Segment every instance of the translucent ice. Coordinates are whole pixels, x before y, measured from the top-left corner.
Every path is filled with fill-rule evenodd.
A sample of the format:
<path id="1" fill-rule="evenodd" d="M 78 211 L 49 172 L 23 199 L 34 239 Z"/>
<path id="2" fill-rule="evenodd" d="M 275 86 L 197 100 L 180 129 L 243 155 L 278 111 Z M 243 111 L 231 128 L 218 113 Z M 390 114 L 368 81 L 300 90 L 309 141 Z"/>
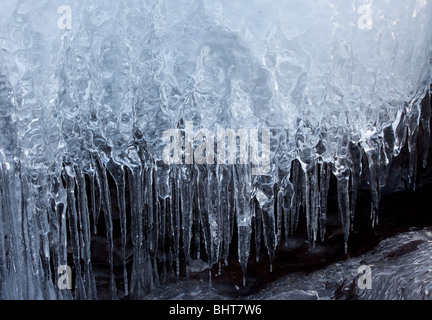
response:
<path id="1" fill-rule="evenodd" d="M 389 164 L 407 142 L 410 150 L 410 182 L 415 185 L 416 144 L 420 122 L 428 138 L 430 110 L 422 110 L 421 100 L 430 95 L 431 71 L 432 2 L 425 0 L 397 1 L 375 0 L 328 1 L 192 0 L 97 1 L 58 1 L 2 0 L 0 16 L 0 280 L 0 299 L 60 298 L 97 299 L 90 240 L 103 219 L 110 274 L 110 298 L 116 298 L 118 290 L 137 298 L 156 285 L 170 272 L 189 274 L 191 260 L 205 259 L 209 267 L 222 262 L 228 263 L 229 246 L 236 232 L 240 265 L 245 273 L 251 246 L 267 248 L 271 265 L 277 246 L 296 229 L 300 214 L 306 214 L 309 243 L 325 239 L 328 188 L 331 173 L 337 178 L 340 219 L 347 246 L 352 225 L 359 179 L 365 163 L 372 197 L 371 222 L 377 224 L 380 193 Z M 239 140 L 238 163 L 220 162 L 226 156 L 217 157 L 217 145 L 226 143 L 216 132 L 233 129 L 235 141 Z M 57 284 L 63 278 L 55 271 L 62 265 L 73 267 L 74 290 L 60 290 Z M 120 245 L 123 282 L 115 280 L 116 227 L 120 230 Z M 127 268 L 127 247 L 130 240 L 133 247 L 133 264 L 129 275 Z M 168 142 L 176 148 L 167 153 L 173 160 L 167 164 L 163 156 Z M 266 150 L 269 146 L 269 170 L 264 170 Z M 267 144 L 266 129 L 272 133 Z M 195 130 L 188 134 L 189 122 Z"/>

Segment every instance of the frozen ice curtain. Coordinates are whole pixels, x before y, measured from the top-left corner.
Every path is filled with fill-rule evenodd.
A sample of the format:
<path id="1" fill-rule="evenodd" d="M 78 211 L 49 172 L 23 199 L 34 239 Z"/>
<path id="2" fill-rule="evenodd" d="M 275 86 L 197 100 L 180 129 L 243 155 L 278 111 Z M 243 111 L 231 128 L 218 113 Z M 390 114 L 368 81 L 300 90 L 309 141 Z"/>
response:
<path id="1" fill-rule="evenodd" d="M 429 142 L 430 109 L 422 110 L 421 100 L 430 96 L 431 72 L 432 2 L 424 0 L 276 1 L 242 0 L 121 0 L 88 1 L 80 0 L 1 0 L 0 21 L 0 299 L 96 299 L 98 295 L 95 281 L 93 235 L 103 233 L 110 276 L 110 297 L 128 296 L 139 299 L 170 273 L 188 276 L 191 259 L 204 261 L 210 266 L 228 263 L 229 245 L 237 238 L 238 258 L 246 279 L 250 248 L 266 248 L 271 268 L 276 249 L 296 228 L 301 214 L 306 216 L 309 245 L 325 239 L 328 185 L 332 174 L 337 180 L 340 219 L 347 251 L 361 172 L 367 172 L 372 197 L 371 225 L 378 223 L 380 194 L 388 165 L 407 143 L 410 151 L 410 183 L 415 186 L 417 136 L 421 125 L 425 133 L 425 156 Z M 114 275 L 117 268 L 122 268 L 122 276 Z"/>

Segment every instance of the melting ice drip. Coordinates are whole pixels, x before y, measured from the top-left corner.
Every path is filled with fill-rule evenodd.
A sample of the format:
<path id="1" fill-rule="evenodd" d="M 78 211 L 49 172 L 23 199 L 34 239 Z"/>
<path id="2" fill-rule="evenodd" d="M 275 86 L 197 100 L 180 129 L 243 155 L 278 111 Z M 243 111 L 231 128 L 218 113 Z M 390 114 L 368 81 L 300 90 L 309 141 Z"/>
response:
<path id="1" fill-rule="evenodd" d="M 58 7 L 68 4 L 64 1 L 9 1 L 3 1 L 0 16 L 0 194 L 0 298 L 97 298 L 95 278 L 92 268 L 91 239 L 99 220 L 104 219 L 110 268 L 112 298 L 116 297 L 117 286 L 114 275 L 114 228 L 120 228 L 124 270 L 124 294 L 139 297 L 159 283 L 160 267 L 188 272 L 191 258 L 200 259 L 198 247 L 204 245 L 203 257 L 210 266 L 227 261 L 232 235 L 237 232 L 239 261 L 245 273 L 253 240 L 258 251 L 263 243 L 272 262 L 277 246 L 296 229 L 301 210 L 306 216 L 310 244 L 324 239 L 326 230 L 327 198 L 330 174 L 337 178 L 339 212 L 346 244 L 352 224 L 360 175 L 365 162 L 372 196 L 371 222 L 376 225 L 380 188 L 386 176 L 386 168 L 407 141 L 410 153 L 410 177 L 415 177 L 416 144 L 420 123 L 424 131 L 428 147 L 430 109 L 420 101 L 430 96 L 431 62 L 432 5 L 430 1 L 227 1 L 131 1 L 71 2 L 71 30 L 58 28 Z M 186 121 L 192 121 L 195 128 L 271 130 L 271 168 L 268 175 L 251 175 L 251 164 L 164 164 L 161 160 L 164 130 L 183 129 Z M 74 271 L 74 290 L 61 290 L 56 286 L 59 276 L 55 271 L 59 265 L 70 265 Z M 130 275 L 127 270 L 126 246 L 129 240 L 133 246 L 133 264 Z"/>

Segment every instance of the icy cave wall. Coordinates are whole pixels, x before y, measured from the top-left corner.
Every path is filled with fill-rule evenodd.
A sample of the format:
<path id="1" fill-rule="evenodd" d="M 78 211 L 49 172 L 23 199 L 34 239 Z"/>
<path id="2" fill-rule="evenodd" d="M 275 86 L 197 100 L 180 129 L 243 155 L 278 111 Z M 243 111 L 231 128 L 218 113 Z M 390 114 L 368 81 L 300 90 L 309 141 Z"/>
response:
<path id="1" fill-rule="evenodd" d="M 98 298 L 92 267 L 91 237 L 103 220 L 111 278 L 111 297 L 116 299 L 113 248 L 120 245 L 124 270 L 123 293 L 137 298 L 156 285 L 165 267 L 187 276 L 190 259 L 204 258 L 210 266 L 227 261 L 231 239 L 237 233 L 239 262 L 246 272 L 251 245 L 267 248 L 271 264 L 276 249 L 296 227 L 300 214 L 306 215 L 309 244 L 324 239 L 326 228 L 326 203 L 330 174 L 337 178 L 340 217 L 347 246 L 361 171 L 367 171 L 372 196 L 371 225 L 378 223 L 377 208 L 388 165 L 407 142 L 411 155 L 410 176 L 415 178 L 416 142 L 420 124 L 428 138 L 430 110 L 421 112 L 421 99 L 430 94 L 431 64 L 432 2 L 427 0 L 397 1 L 245 1 L 162 1 L 28 1 L 2 0 L 0 15 L 0 195 L 0 299 L 65 298 Z M 221 129 L 240 141 L 235 165 L 216 150 L 228 137 L 216 135 Z M 73 290 L 60 290 L 58 266 L 70 266 L 74 272 Z M 128 272 L 126 247 L 129 240 L 133 247 L 133 266 Z M 113 228 L 121 229 L 121 243 L 114 243 Z"/>

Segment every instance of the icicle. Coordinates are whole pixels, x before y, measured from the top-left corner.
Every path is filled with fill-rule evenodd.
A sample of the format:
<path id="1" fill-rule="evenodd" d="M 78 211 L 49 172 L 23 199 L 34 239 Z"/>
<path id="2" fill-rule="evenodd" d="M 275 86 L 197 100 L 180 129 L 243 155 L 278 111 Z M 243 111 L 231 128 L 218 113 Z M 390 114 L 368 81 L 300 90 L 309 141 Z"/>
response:
<path id="1" fill-rule="evenodd" d="M 225 266 L 229 265 L 228 264 L 229 247 L 231 242 L 232 237 L 232 233 L 231 222 L 233 220 L 232 215 L 231 209 L 232 202 L 230 198 L 231 171 L 228 165 L 218 165 L 217 168 L 218 192 L 217 203 L 220 220 L 222 225 L 221 228 L 222 245 L 220 250 L 221 254 L 220 259 L 223 258 Z"/>
<path id="2" fill-rule="evenodd" d="M 208 169 L 206 165 L 195 165 L 196 170 L 198 171 L 197 180 L 198 202 L 198 209 L 201 227 L 202 229 L 204 240 L 206 250 L 208 267 L 211 268 L 214 262 L 213 260 L 214 256 L 213 250 L 212 239 L 211 230 L 212 232 L 211 219 L 211 213 L 209 213 L 209 206 L 208 202 L 212 199 L 207 200 L 209 195 L 208 190 L 209 186 L 208 177 Z"/>
<path id="3" fill-rule="evenodd" d="M 141 253 L 143 257 L 144 267 L 141 271 L 141 275 L 144 285 L 144 290 L 150 290 L 160 283 L 156 261 L 157 253 L 160 242 L 164 243 L 164 236 L 161 237 L 157 228 L 158 224 L 156 221 L 162 220 L 168 209 L 165 205 L 163 215 L 161 212 L 160 202 L 164 201 L 157 197 L 159 185 L 156 183 L 156 179 L 158 167 L 153 163 L 146 162 L 140 173 L 141 189 L 144 195 L 140 200 L 142 208 L 141 221 L 142 226 L 140 230 L 144 233 L 141 238 L 143 242 L 142 245 Z M 167 260 L 165 255 L 163 260 L 165 265 L 166 260 Z M 169 202 L 168 198 L 164 203 L 165 204 Z"/>
<path id="4" fill-rule="evenodd" d="M 319 217 L 320 233 L 321 241 L 324 241 L 326 232 L 327 210 L 328 192 L 330 181 L 330 171 L 326 163 L 322 163 L 320 171 L 320 202 L 321 200 L 320 206 Z"/>
<path id="5" fill-rule="evenodd" d="M 198 197 L 199 195 L 199 180 L 198 176 L 195 176 L 195 177 L 197 181 L 193 184 L 194 188 L 194 194 L 197 196 L 192 200 L 194 201 L 193 220 L 193 226 L 195 227 L 194 232 L 194 236 L 193 236 L 195 251 L 196 249 L 195 256 L 196 260 L 200 260 L 201 258 L 201 238 L 202 230 L 201 226 L 200 209 L 200 201 Z"/>
<path id="6" fill-rule="evenodd" d="M 290 233 L 292 234 L 297 228 L 300 212 L 300 208 L 302 204 L 303 187 L 304 183 L 303 172 L 300 164 L 297 160 L 293 162 L 293 190 L 294 194 L 293 197 L 293 201 L 290 212 Z"/>
<path id="7" fill-rule="evenodd" d="M 191 166 L 187 165 L 181 167 L 180 176 L 180 199 L 182 215 L 181 220 L 182 239 L 186 273 L 186 277 L 189 277 L 190 250 L 192 235 L 193 213 L 193 187 L 194 189 L 193 180 Z"/>
<path id="8" fill-rule="evenodd" d="M 313 233 L 312 227 L 311 208 L 311 194 L 310 181 L 311 177 L 310 176 L 310 172 L 306 171 L 304 173 L 304 183 L 302 193 L 303 197 L 303 201 L 306 218 L 307 235 L 309 244 L 309 246 L 313 246 L 313 237 L 312 233 Z"/>
<path id="9" fill-rule="evenodd" d="M 80 234 L 81 248 L 81 256 L 84 262 L 84 284 L 86 289 L 86 293 L 87 299 L 97 299 L 96 290 L 96 286 L 95 281 L 92 270 L 90 249 L 91 241 L 91 234 L 90 225 L 89 214 L 86 190 L 86 185 L 85 181 L 84 174 L 78 167 L 75 167 L 75 173 L 77 189 L 78 215 Z"/>
<path id="10" fill-rule="evenodd" d="M 341 222 L 343 230 L 345 246 L 345 254 L 347 254 L 349 234 L 350 232 L 350 218 L 349 195 L 349 171 L 347 170 L 342 173 L 342 174 L 337 176 L 337 181 L 338 203 L 339 215 Z"/>
<path id="11" fill-rule="evenodd" d="M 157 190 L 155 182 L 155 171 L 153 166 L 146 165 L 143 175 L 143 179 L 142 183 L 144 191 L 144 201 L 146 205 L 145 207 L 147 210 L 147 225 L 143 230 L 147 229 L 146 234 L 148 235 L 147 240 L 148 251 L 151 256 L 153 273 L 152 272 L 151 279 L 152 285 L 159 286 L 159 279 L 156 265 L 156 261 L 158 253 L 158 246 L 160 238 L 160 212 L 158 203 L 157 198 Z"/>
<path id="12" fill-rule="evenodd" d="M 282 188 L 278 191 L 277 196 L 277 214 L 276 212 L 277 218 L 277 222 L 276 227 L 277 233 L 277 244 L 278 246 L 281 242 L 282 227 L 283 211 L 284 197 L 283 199 L 284 189 Z"/>
<path id="13" fill-rule="evenodd" d="M 96 180 L 95 171 L 91 170 L 89 174 L 90 182 L 90 187 L 91 203 L 93 222 L 93 232 L 96 236 L 97 232 L 97 229 L 98 217 L 100 210 L 100 198 L 99 196 L 96 200 Z"/>
<path id="14" fill-rule="evenodd" d="M 394 133 L 394 149 L 393 154 L 394 156 L 398 156 L 406 142 L 407 134 L 407 121 L 406 109 L 407 109 L 406 105 L 402 112 L 402 110 L 398 112 L 396 120 L 394 121 L 392 126 L 392 130 Z M 362 146 L 364 150 L 364 145 L 362 145 Z"/>
<path id="15" fill-rule="evenodd" d="M 154 230 L 155 241 L 155 245 L 154 252 L 152 257 L 153 261 L 153 279 L 156 286 L 160 284 L 159 274 L 157 264 L 157 255 L 160 242 L 164 240 L 161 236 L 162 232 L 161 231 L 161 225 L 162 215 L 160 205 L 158 200 L 157 191 L 157 184 L 155 178 L 156 174 L 155 169 L 152 165 L 147 169 L 148 175 L 148 179 L 146 179 L 149 190 L 151 190 L 151 197 L 149 197 L 149 202 L 151 198 L 151 204 L 152 204 L 155 223 Z"/>
<path id="16" fill-rule="evenodd" d="M 151 276 L 152 278 L 152 282 L 155 286 L 159 286 L 160 283 L 159 274 L 158 268 L 156 255 L 153 255 L 152 258 L 152 263 L 153 263 L 151 267 L 152 267 L 152 272 Z"/>
<path id="17" fill-rule="evenodd" d="M 6 251 L 7 249 L 5 244 L 6 240 L 5 233 L 5 226 L 4 228 L 5 223 L 3 220 L 4 215 L 3 212 L 3 203 L 2 199 L 4 199 L 3 190 L 1 181 L 3 175 L 1 165 L 0 166 L 0 267 L 0 279 L 7 279 L 6 274 L 7 259 L 6 258 Z M 3 280 L 0 284 L 0 298 L 7 298 L 7 281 Z"/>
<path id="18" fill-rule="evenodd" d="M 235 209 L 238 233 L 238 252 L 239 262 L 242 268 L 243 275 L 245 275 L 250 252 L 251 230 L 252 225 L 251 198 L 250 200 L 251 192 L 251 169 L 249 165 L 236 164 L 238 165 L 233 166 L 233 182 L 235 198 Z"/>
<path id="19" fill-rule="evenodd" d="M 422 162 L 423 168 L 426 168 L 427 164 L 427 159 L 429 151 L 430 140 L 431 132 L 430 124 L 431 116 L 431 91 L 429 90 L 425 90 L 427 91 L 425 97 L 422 101 L 421 118 L 421 123 L 423 131 L 423 149 Z"/>
<path id="20" fill-rule="evenodd" d="M 175 240 L 173 239 L 175 235 L 174 226 L 174 222 L 173 220 L 175 219 L 174 214 L 174 198 L 172 193 L 170 196 L 169 196 L 165 199 L 166 203 L 166 210 L 167 228 L 168 234 L 167 232 L 168 240 L 167 256 L 168 268 L 168 274 L 170 275 L 173 270 L 173 265 L 175 258 L 173 252 L 175 249 L 172 247 L 175 246 Z"/>
<path id="21" fill-rule="evenodd" d="M 286 246 L 288 243 L 288 238 L 290 234 L 290 225 L 291 215 L 290 213 L 292 208 L 294 195 L 294 191 L 292 183 L 289 180 L 290 175 L 289 174 L 289 170 L 286 175 L 282 180 L 283 192 L 281 196 L 282 196 L 283 216 L 285 235 L 285 239 L 284 241 Z"/>
<path id="22" fill-rule="evenodd" d="M 218 190 L 218 185 L 219 181 L 218 176 L 218 165 L 207 165 L 208 169 L 208 176 L 207 180 L 208 184 L 206 187 L 207 189 L 207 197 L 205 198 L 207 202 L 207 211 L 209 215 L 210 239 L 212 248 L 211 251 L 212 259 L 211 257 L 212 265 L 218 262 L 221 255 L 221 243 L 223 239 L 221 234 L 222 228 L 222 221 L 220 208 L 218 198 L 219 197 Z"/>
<path id="23" fill-rule="evenodd" d="M 408 120 L 408 142 L 409 158 L 408 181 L 412 189 L 415 190 L 416 181 L 417 161 L 417 146 L 418 128 L 420 117 L 420 108 L 421 100 L 416 100 L 409 103 Z"/>
<path id="24" fill-rule="evenodd" d="M 371 202 L 371 211 L 370 215 L 373 228 L 377 224 L 378 209 L 381 192 L 380 189 L 380 180 L 381 174 L 380 170 L 382 169 L 380 166 L 380 152 L 376 152 L 379 150 L 379 143 L 373 140 L 372 140 L 365 144 L 364 149 L 368 160 L 369 170 L 369 183 L 371 190 L 372 201 Z"/>
<path id="25" fill-rule="evenodd" d="M 362 170 L 362 153 L 360 148 L 358 144 L 353 144 L 351 141 L 350 148 L 352 161 L 351 176 L 350 174 L 351 180 L 351 205 L 350 209 L 351 215 L 350 213 L 351 219 L 351 230 L 353 229 L 354 223 L 354 218 L 357 199 L 357 195 L 359 187 Z"/>
<path id="26" fill-rule="evenodd" d="M 58 228 L 58 232 L 57 234 L 58 238 L 58 242 L 56 244 L 54 252 L 57 257 L 56 262 L 57 260 L 57 266 L 68 265 L 67 258 L 67 219 L 66 208 L 67 206 L 63 203 L 58 203 L 55 208 L 55 212 L 57 216 L 57 220 L 58 221 L 54 222 Z M 70 290 L 59 290 L 59 295 L 65 298 L 69 299 L 73 298 Z M 56 272 L 56 284 L 58 280 L 58 275 Z M 64 198 L 66 198 L 66 192 L 65 192 Z"/>
<path id="27" fill-rule="evenodd" d="M 180 186 L 178 169 L 175 164 L 172 168 L 171 174 L 172 174 L 171 178 L 172 192 L 171 190 L 172 196 L 170 197 L 171 203 L 171 214 L 173 235 L 174 245 L 174 258 L 176 266 L 176 270 L 175 271 L 178 278 L 180 275 L 180 262 L 179 258 L 180 250 L 180 230 L 181 226 L 180 215 L 180 193 L 179 195 Z"/>
<path id="28" fill-rule="evenodd" d="M 69 234 L 70 242 L 72 250 L 74 265 L 76 269 L 75 286 L 75 299 L 86 299 L 85 289 L 84 285 L 84 281 L 82 277 L 80 258 L 81 247 L 79 239 L 78 218 L 76 208 L 75 188 L 74 171 L 69 165 L 65 165 L 64 178 L 66 180 L 67 188 L 67 194 L 68 208 L 67 213 L 69 230 Z"/>
<path id="29" fill-rule="evenodd" d="M 5 299 L 25 299 L 24 294 L 22 291 L 24 287 L 20 282 L 24 280 L 13 276 L 16 274 L 22 274 L 23 270 L 24 270 L 22 265 L 24 260 L 19 258 L 22 251 L 20 247 L 22 237 L 16 228 L 19 214 L 14 214 L 13 210 L 18 208 L 14 206 L 12 195 L 13 195 L 14 186 L 9 167 L 9 163 L 4 163 L 0 162 L 0 222 L 1 224 L 0 229 L 2 234 L 0 234 L 2 246 L 1 248 L 2 260 L 2 264 L 0 269 L 1 279 L 1 287 L 0 298 Z M 9 236 L 5 237 L 6 232 L 9 232 Z M 6 255 L 6 250 L 8 251 L 8 255 Z M 11 290 L 10 288 L 15 288 L 15 290 Z M 15 269 L 15 273 L 11 271 Z"/>
<path id="30" fill-rule="evenodd" d="M 275 225 L 276 223 L 274 213 L 274 193 L 273 186 L 274 182 L 271 176 L 256 176 L 254 180 L 255 197 L 256 197 L 258 201 L 258 205 L 256 208 L 257 211 L 261 211 L 263 227 L 263 234 L 265 243 L 270 260 L 270 264 L 272 264 L 275 254 L 277 242 L 276 235 Z"/>
<path id="31" fill-rule="evenodd" d="M 107 166 L 107 168 L 111 174 L 115 182 L 116 187 L 117 199 L 119 211 L 120 222 L 121 238 L 121 243 L 123 263 L 123 270 L 124 292 L 125 296 L 129 295 L 128 280 L 126 265 L 126 248 L 127 226 L 126 216 L 125 183 L 125 173 L 123 167 L 119 164 L 117 164 L 112 161 L 110 161 Z"/>
<path id="32" fill-rule="evenodd" d="M 158 201 L 157 201 L 159 208 L 161 215 L 160 213 L 161 225 L 161 235 L 160 239 L 161 253 L 160 261 L 162 265 L 161 279 L 164 281 L 168 278 L 167 263 L 169 259 L 168 255 L 169 247 L 167 250 L 166 245 L 167 216 L 167 205 L 165 199 L 158 197 Z"/>
<path id="33" fill-rule="evenodd" d="M 312 210 L 312 221 L 313 235 L 313 239 L 314 243 L 315 243 L 317 239 L 317 235 L 319 227 L 319 212 L 321 201 L 321 196 L 319 184 L 319 164 L 317 161 L 314 166 L 313 181 L 312 185 L 313 187 L 312 191 L 313 191 L 312 199 L 313 203 Z"/>
<path id="34" fill-rule="evenodd" d="M 253 218 L 253 222 L 255 234 L 256 259 L 256 262 L 259 262 L 260 256 L 261 241 L 262 235 L 262 219 L 261 210 L 256 210 L 257 206 L 259 206 L 256 199 L 254 197 L 251 201 L 251 213 Z"/>
<path id="35" fill-rule="evenodd" d="M 141 179 L 137 179 L 141 171 L 141 167 L 137 166 L 128 168 L 129 172 L 128 174 L 129 190 L 129 197 L 131 216 L 131 236 L 132 240 L 134 257 L 133 261 L 131 278 L 136 280 L 131 282 L 130 291 L 131 296 L 134 297 L 139 296 L 140 292 L 140 286 L 137 285 L 141 283 L 140 275 L 137 270 L 140 266 L 141 255 L 139 254 L 137 249 L 139 245 L 139 234 L 136 216 L 138 212 L 139 208 L 139 202 L 138 191 L 137 189 L 141 187 L 140 180 Z"/>
<path id="36" fill-rule="evenodd" d="M 5 248 L 4 251 L 0 246 L 1 254 L 4 255 L 4 262 L 0 266 L 0 299 L 29 299 L 34 298 L 28 296 L 26 291 L 27 285 L 26 268 L 26 249 L 24 246 L 24 227 L 22 223 L 24 212 L 22 202 L 26 200 L 23 196 L 21 181 L 21 172 L 22 166 L 21 162 L 18 158 L 18 138 L 17 119 L 15 111 L 16 104 L 13 98 L 14 94 L 12 87 L 3 69 L 3 61 L 0 57 L 0 168 L 0 220 L 3 226 L 3 230 L 2 241 Z"/>
<path id="37" fill-rule="evenodd" d="M 105 166 L 100 162 L 100 168 L 99 181 L 102 180 L 99 184 L 101 187 L 101 196 L 103 207 L 104 216 L 106 228 L 108 245 L 108 259 L 110 266 L 110 289 L 111 299 L 118 299 L 116 285 L 115 280 L 113 260 L 113 249 L 114 245 L 112 217 L 110 192 L 108 180 L 107 173 Z"/>
<path id="38" fill-rule="evenodd" d="M 143 196 L 145 192 L 144 190 L 150 186 L 145 184 L 149 182 L 145 178 L 145 173 L 142 166 L 137 166 L 135 167 L 131 167 L 131 172 L 130 177 L 128 174 L 129 182 L 130 201 L 131 213 L 131 234 L 134 252 L 134 255 L 131 278 L 135 281 L 131 281 L 130 290 L 131 296 L 134 298 L 142 297 L 146 291 L 154 287 L 155 281 L 159 279 L 154 279 L 154 263 L 148 251 L 148 243 L 146 243 L 146 239 L 144 231 L 144 217 L 143 213 L 145 209 Z M 164 219 L 160 218 L 161 224 L 165 223 Z M 161 259 L 162 264 L 165 262 Z"/>
<path id="39" fill-rule="evenodd" d="M 311 246 L 314 247 L 318 230 L 318 209 L 320 205 L 320 199 L 318 173 L 318 163 L 313 163 L 315 164 L 311 164 L 311 168 L 305 173 L 304 188 L 304 195 L 306 207 L 306 215 L 307 223 L 308 239 Z"/>

